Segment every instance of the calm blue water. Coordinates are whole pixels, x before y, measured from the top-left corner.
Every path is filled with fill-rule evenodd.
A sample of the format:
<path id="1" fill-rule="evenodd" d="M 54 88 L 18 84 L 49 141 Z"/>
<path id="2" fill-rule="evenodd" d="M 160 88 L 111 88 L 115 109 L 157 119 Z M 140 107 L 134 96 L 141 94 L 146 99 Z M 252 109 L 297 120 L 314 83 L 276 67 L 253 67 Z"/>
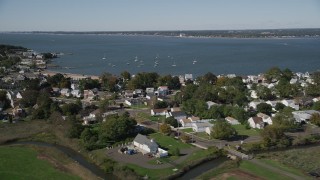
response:
<path id="1" fill-rule="evenodd" d="M 290 39 L 248 39 L 220 38 L 207 39 L 203 38 L 187 38 L 144 36 L 119 36 L 97 35 L 59 35 L 37 34 L 0 34 L 0 44 L 5 44 L 20 45 L 41 52 L 53 52 L 74 53 L 71 55 L 64 55 L 54 61 L 54 63 L 62 67 L 74 67 L 74 69 L 67 69 L 61 68 L 53 70 L 59 71 L 84 74 L 99 75 L 103 72 L 109 72 L 114 74 L 118 74 L 125 70 L 133 74 L 144 71 L 153 71 L 163 74 L 169 74 L 176 75 L 180 74 L 191 73 L 197 76 L 209 72 L 220 74 L 235 73 L 239 75 L 256 74 L 263 72 L 271 67 L 276 66 L 302 72 L 320 70 L 320 38 Z M 155 57 L 158 56 L 159 65 L 154 67 Z M 137 55 L 138 61 L 133 61 Z M 101 60 L 105 56 L 107 60 Z M 193 64 L 195 58 L 197 62 Z M 171 64 L 176 64 L 175 68 Z"/>

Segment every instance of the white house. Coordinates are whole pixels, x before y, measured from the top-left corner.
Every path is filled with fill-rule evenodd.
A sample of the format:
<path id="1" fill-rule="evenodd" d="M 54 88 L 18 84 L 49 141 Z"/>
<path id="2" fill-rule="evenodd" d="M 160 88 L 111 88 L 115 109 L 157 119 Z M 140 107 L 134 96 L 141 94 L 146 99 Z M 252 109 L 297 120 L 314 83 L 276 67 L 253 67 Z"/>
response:
<path id="1" fill-rule="evenodd" d="M 170 117 L 174 117 L 174 119 L 178 120 L 187 118 L 187 114 L 185 112 L 181 111 L 176 111 L 172 112 L 168 112 L 166 115 L 166 118 Z"/>
<path id="2" fill-rule="evenodd" d="M 95 110 L 89 114 L 89 116 L 84 117 L 83 120 L 83 125 L 87 125 L 92 124 L 97 122 L 97 118 L 100 113 L 100 110 L 98 109 L 96 110 Z"/>
<path id="3" fill-rule="evenodd" d="M 260 117 L 252 117 L 248 119 L 248 124 L 249 122 L 250 127 L 259 129 L 263 129 L 264 127 L 264 123 L 262 118 Z"/>
<path id="4" fill-rule="evenodd" d="M 225 120 L 232 125 L 235 125 L 240 124 L 239 121 L 231 117 L 226 117 Z"/>
<path id="5" fill-rule="evenodd" d="M 165 108 L 163 109 L 151 109 L 151 115 L 154 116 L 159 116 L 157 115 L 165 116 L 168 112 L 169 111 Z"/>
<path id="6" fill-rule="evenodd" d="M 72 90 L 71 93 L 73 97 L 75 97 L 80 98 L 82 95 L 80 91 L 81 90 L 79 90 L 75 89 L 77 90 Z"/>
<path id="7" fill-rule="evenodd" d="M 183 128 L 184 127 L 192 127 L 192 123 L 190 119 L 184 118 L 185 119 L 180 119 L 179 121 Z"/>
<path id="8" fill-rule="evenodd" d="M 265 102 L 261 100 L 262 101 L 252 101 L 247 105 L 250 107 L 254 109 L 258 108 L 257 107 L 257 105 L 260 105 L 258 104 Z"/>
<path id="9" fill-rule="evenodd" d="M 319 111 L 311 110 L 308 110 L 304 111 L 296 111 L 292 112 L 293 115 L 296 121 L 296 122 L 301 123 L 301 122 L 305 122 L 309 121 L 310 117 L 311 119 L 312 114 L 316 113 L 320 114 L 320 112 Z"/>
<path id="10" fill-rule="evenodd" d="M 208 122 L 195 122 L 197 123 L 192 123 L 192 128 L 194 132 L 205 132 L 205 131 L 207 127 L 211 127 L 214 125 Z"/>
<path id="11" fill-rule="evenodd" d="M 211 101 L 207 101 L 206 103 L 208 107 L 209 110 L 212 106 L 218 106 L 220 105 L 216 103 Z"/>
<path id="12" fill-rule="evenodd" d="M 161 96 L 165 96 L 169 94 L 169 90 L 168 86 L 159 86 L 157 92 L 158 90 L 158 95 Z"/>
<path id="13" fill-rule="evenodd" d="M 138 134 L 133 141 L 133 145 L 136 147 L 144 154 L 150 153 L 155 154 L 157 153 L 159 147 L 158 144 L 151 139 L 151 140 L 146 137 L 146 136 L 139 134 Z"/>
<path id="14" fill-rule="evenodd" d="M 258 99 L 258 96 L 256 91 L 255 90 L 251 90 L 250 93 L 250 97 L 256 99 Z"/>
<path id="15" fill-rule="evenodd" d="M 299 104 L 295 103 L 295 101 L 293 100 L 282 100 L 281 103 L 288 107 L 290 107 L 296 110 L 299 110 Z"/>
<path id="16" fill-rule="evenodd" d="M 272 120 L 271 117 L 263 113 L 258 113 L 257 116 L 258 117 L 262 118 L 263 122 L 268 124 L 271 125 L 272 124 Z"/>
<path id="17" fill-rule="evenodd" d="M 212 129 L 212 127 L 207 127 L 206 126 L 205 131 L 208 135 L 211 135 Z"/>
<path id="18" fill-rule="evenodd" d="M 70 96 L 70 89 L 66 88 L 64 88 L 60 90 L 60 94 L 63 96 L 67 96 L 66 97 Z"/>
<path id="19" fill-rule="evenodd" d="M 311 99 L 314 101 L 312 102 L 316 102 L 320 101 L 320 97 L 315 98 Z"/>
<path id="20" fill-rule="evenodd" d="M 157 157 L 164 157 L 168 156 L 168 152 L 163 149 L 159 148 L 158 144 L 152 139 L 151 140 L 146 137 L 146 136 L 139 134 L 138 134 L 133 141 L 133 145 L 137 148 L 139 149 L 139 150 L 142 154 L 146 154 L 150 153 L 156 156 Z"/>
<path id="21" fill-rule="evenodd" d="M 148 87 L 150 88 L 146 88 L 146 90 L 145 90 L 147 94 L 153 94 L 155 90 L 154 89 L 153 87 Z"/>

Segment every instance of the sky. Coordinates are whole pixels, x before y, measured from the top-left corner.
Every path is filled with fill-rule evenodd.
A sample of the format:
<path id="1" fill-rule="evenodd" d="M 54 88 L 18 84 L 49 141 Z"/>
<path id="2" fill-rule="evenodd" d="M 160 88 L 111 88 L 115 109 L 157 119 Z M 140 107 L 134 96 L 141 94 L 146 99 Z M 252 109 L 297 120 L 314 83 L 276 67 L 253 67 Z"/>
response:
<path id="1" fill-rule="evenodd" d="M 156 30 L 219 30 L 242 29 L 269 29 L 292 28 L 320 28 L 320 0 L 0 0 L 0 31 L 133 31 Z"/>

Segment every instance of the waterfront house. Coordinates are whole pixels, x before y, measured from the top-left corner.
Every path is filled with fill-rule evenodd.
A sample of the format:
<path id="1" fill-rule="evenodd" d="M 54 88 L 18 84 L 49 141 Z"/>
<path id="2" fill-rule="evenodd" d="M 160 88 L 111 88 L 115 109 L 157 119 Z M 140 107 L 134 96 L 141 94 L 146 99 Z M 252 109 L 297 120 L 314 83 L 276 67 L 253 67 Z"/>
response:
<path id="1" fill-rule="evenodd" d="M 250 127 L 259 129 L 263 129 L 264 127 L 264 123 L 262 118 L 260 117 L 252 117 L 248 119 L 248 124 L 249 122 Z"/>

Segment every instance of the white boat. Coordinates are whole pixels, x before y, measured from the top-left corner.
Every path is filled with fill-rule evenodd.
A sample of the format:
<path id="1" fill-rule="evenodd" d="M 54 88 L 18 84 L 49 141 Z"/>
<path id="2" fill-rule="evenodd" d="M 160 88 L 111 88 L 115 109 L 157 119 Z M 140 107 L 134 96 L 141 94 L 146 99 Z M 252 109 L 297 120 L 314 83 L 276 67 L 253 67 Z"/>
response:
<path id="1" fill-rule="evenodd" d="M 134 61 L 137 62 L 138 62 L 138 57 L 136 56 Z"/>
<path id="2" fill-rule="evenodd" d="M 176 66 L 175 60 L 172 65 L 173 67 L 177 67 Z"/>
<path id="3" fill-rule="evenodd" d="M 197 62 L 198 61 L 194 59 L 193 62 L 193 64 L 196 64 Z"/>
<path id="4" fill-rule="evenodd" d="M 106 59 L 106 55 L 104 53 L 104 57 L 101 59 L 105 60 Z"/>

